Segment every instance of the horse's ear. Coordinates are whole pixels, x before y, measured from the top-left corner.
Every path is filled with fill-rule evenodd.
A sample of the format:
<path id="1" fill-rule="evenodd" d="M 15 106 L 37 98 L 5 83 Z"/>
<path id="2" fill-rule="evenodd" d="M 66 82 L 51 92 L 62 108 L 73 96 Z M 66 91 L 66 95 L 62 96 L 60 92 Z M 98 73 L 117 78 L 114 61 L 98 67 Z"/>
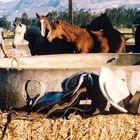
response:
<path id="1" fill-rule="evenodd" d="M 101 16 L 107 16 L 107 15 L 106 11 L 105 13 L 101 13 Z"/>
<path id="2" fill-rule="evenodd" d="M 14 20 L 13 25 L 14 26 L 15 26 L 16 28 L 17 24 Z"/>
<path id="3" fill-rule="evenodd" d="M 40 16 L 37 12 L 36 15 L 38 19 Z"/>
<path id="4" fill-rule="evenodd" d="M 103 14 L 105 13 L 101 13 L 101 16 L 105 15 Z"/>
<path id="5" fill-rule="evenodd" d="M 105 11 L 104 15 L 107 16 L 107 13 Z"/>
<path id="6" fill-rule="evenodd" d="M 22 23 L 19 22 L 19 26 L 22 27 Z"/>
<path id="7" fill-rule="evenodd" d="M 47 17 L 51 16 L 53 14 L 49 12 L 46 16 Z"/>
<path id="8" fill-rule="evenodd" d="M 57 20 L 56 23 L 57 24 L 61 24 L 62 21 L 61 20 Z"/>

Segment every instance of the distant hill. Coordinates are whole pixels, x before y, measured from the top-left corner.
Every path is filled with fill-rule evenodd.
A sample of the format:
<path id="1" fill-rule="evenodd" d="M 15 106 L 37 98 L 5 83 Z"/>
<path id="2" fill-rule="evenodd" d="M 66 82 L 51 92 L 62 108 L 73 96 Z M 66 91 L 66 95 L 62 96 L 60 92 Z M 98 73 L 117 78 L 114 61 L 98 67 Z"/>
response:
<path id="1" fill-rule="evenodd" d="M 21 16 L 23 12 L 25 12 L 31 17 L 35 17 L 35 13 L 37 12 L 41 14 L 45 14 L 49 11 L 56 10 L 64 10 L 68 8 L 68 0 L 13 0 L 13 1 L 5 3 L 0 2 L 0 17 L 5 15 L 9 20 L 13 20 L 14 18 L 18 16 L 19 17 Z M 86 10 L 90 10 L 92 12 L 99 12 L 103 11 L 107 8 L 110 8 L 123 6 L 127 8 L 129 7 L 134 8 L 140 8 L 140 0 L 73 0 L 73 5 L 74 9 L 80 9 L 82 8 Z"/>

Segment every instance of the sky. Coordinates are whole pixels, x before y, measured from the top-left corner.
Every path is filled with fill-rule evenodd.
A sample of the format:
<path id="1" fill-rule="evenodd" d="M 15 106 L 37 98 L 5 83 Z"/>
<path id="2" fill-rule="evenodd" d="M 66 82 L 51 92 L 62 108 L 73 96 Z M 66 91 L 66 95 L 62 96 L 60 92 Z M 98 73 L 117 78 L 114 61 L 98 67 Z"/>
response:
<path id="1" fill-rule="evenodd" d="M 130 1 L 132 3 L 135 1 L 135 3 L 138 2 L 139 4 L 139 0 L 126 0 L 126 1 Z M 11 1 L 13 0 L 0 0 L 0 1 L 5 2 Z"/>
<path id="2" fill-rule="evenodd" d="M 6 2 L 11 1 L 13 0 L 0 0 L 2 2 Z"/>

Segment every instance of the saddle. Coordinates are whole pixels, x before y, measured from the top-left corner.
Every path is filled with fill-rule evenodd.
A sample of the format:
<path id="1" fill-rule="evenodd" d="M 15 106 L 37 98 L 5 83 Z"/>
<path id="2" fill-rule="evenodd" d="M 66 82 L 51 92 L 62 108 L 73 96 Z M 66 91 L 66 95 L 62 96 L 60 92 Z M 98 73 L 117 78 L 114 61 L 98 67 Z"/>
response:
<path id="1" fill-rule="evenodd" d="M 100 111 L 104 110 L 106 102 L 106 99 L 102 100 L 103 98 L 102 94 L 100 93 L 99 92 L 98 79 L 98 75 L 97 75 L 93 73 L 81 72 L 79 73 L 73 74 L 73 75 L 63 80 L 61 84 L 62 91 L 60 92 L 45 92 L 45 93 L 41 98 L 39 95 L 34 98 L 30 98 L 29 95 L 30 97 L 29 93 L 27 94 L 28 96 L 27 106 L 28 110 L 29 113 L 34 112 L 45 113 L 47 117 L 54 117 L 63 116 L 67 116 L 72 113 L 77 114 L 79 114 L 83 116 L 86 116 L 93 115 L 91 114 L 97 110 L 101 110 Z M 26 88 L 28 88 L 28 84 L 30 83 L 26 83 Z M 101 95 L 101 97 L 96 97 L 97 95 Z M 100 104 L 102 101 L 103 105 Z M 97 99 L 98 101 L 94 100 Z M 98 104 L 95 103 L 99 102 L 98 103 Z"/>
<path id="2" fill-rule="evenodd" d="M 62 81 L 61 86 L 62 91 L 60 92 L 56 91 L 48 92 L 43 93 L 43 91 L 35 90 L 39 93 L 35 94 L 37 95 L 31 93 L 33 92 L 29 90 L 30 86 L 30 82 L 32 82 L 32 80 L 28 80 L 25 85 L 26 96 L 25 94 L 24 97 L 25 95 L 26 104 L 24 108 L 22 108 L 25 112 L 25 110 L 29 113 L 33 112 L 37 112 L 46 114 L 47 117 L 58 117 L 62 116 L 67 117 L 71 114 L 79 114 L 84 117 L 100 114 L 106 114 L 106 108 L 108 108 L 108 102 L 111 106 L 108 111 L 110 115 L 110 113 L 114 113 L 114 110 L 118 112 L 135 114 L 139 113 L 140 103 L 140 93 L 138 90 L 135 94 L 130 92 L 127 86 L 125 79 L 118 77 L 111 69 L 104 67 L 102 67 L 99 76 L 93 73 L 87 72 L 82 72 L 76 73 L 67 78 Z"/>

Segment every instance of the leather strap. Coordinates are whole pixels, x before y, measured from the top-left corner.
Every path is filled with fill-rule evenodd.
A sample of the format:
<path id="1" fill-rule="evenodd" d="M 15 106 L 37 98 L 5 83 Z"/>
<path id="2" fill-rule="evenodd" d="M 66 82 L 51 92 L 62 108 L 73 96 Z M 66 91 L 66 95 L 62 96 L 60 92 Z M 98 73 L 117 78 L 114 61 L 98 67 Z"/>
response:
<path id="1" fill-rule="evenodd" d="M 135 95 L 131 97 L 131 99 L 127 102 L 124 101 L 125 107 L 130 113 L 136 114 L 137 113 L 140 102 L 140 91 L 137 91 Z"/>

